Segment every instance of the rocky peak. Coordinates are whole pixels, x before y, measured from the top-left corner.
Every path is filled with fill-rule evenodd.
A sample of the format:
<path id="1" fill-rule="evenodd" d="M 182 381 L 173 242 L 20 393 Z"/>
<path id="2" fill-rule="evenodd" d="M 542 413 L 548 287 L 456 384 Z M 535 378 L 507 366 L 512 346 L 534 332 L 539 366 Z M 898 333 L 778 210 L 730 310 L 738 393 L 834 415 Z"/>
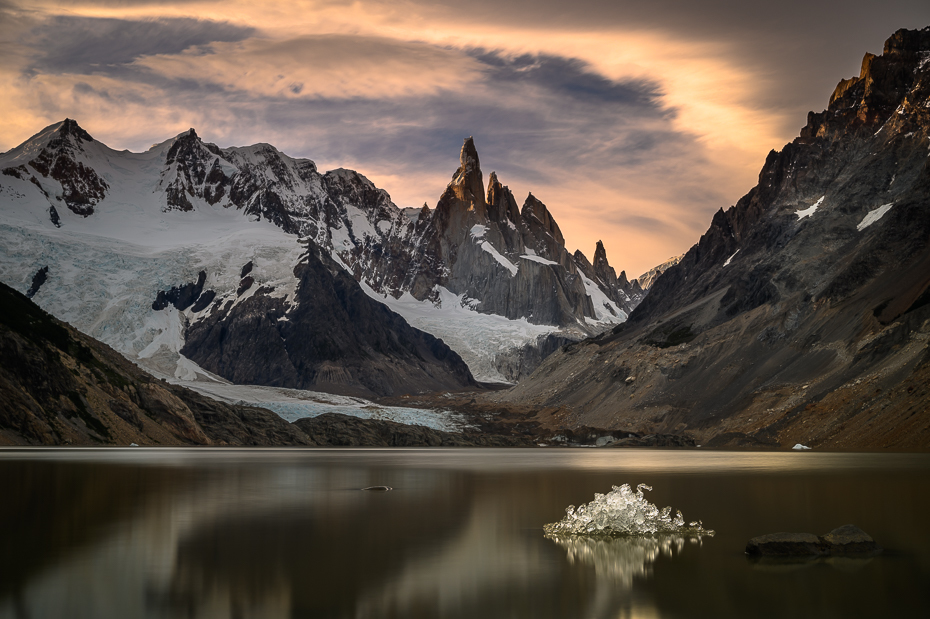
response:
<path id="1" fill-rule="evenodd" d="M 597 268 L 600 265 L 608 264 L 607 263 L 606 251 L 602 241 L 598 239 L 596 246 L 593 265 Z"/>
<path id="2" fill-rule="evenodd" d="M 545 204 L 539 200 L 531 193 L 529 193 L 521 210 L 521 218 L 532 228 L 537 227 L 541 224 L 542 229 L 546 234 L 551 235 L 558 245 L 564 246 L 564 238 L 557 224 Z M 534 221 L 538 222 L 537 226 L 532 225 Z"/>
<path id="3" fill-rule="evenodd" d="M 487 194 L 488 216 L 491 221 L 496 221 L 503 222 L 508 220 L 515 224 L 519 222 L 520 214 L 515 200 L 511 192 L 507 186 L 503 186 L 498 180 L 496 173 L 492 171 L 489 177 Z"/>
<path id="4" fill-rule="evenodd" d="M 584 253 L 578 248 L 574 253 L 572 257 L 576 267 L 589 279 L 594 280 L 595 278 L 593 266 Z"/>
<path id="5" fill-rule="evenodd" d="M 166 163 L 170 164 L 175 162 L 180 159 L 188 158 L 195 147 L 197 139 L 195 132 L 192 139 L 190 137 L 194 130 L 179 135 L 171 146 L 166 156 Z"/>
<path id="6" fill-rule="evenodd" d="M 828 109 L 820 113 L 809 112 L 807 125 L 801 131 L 801 140 L 820 137 L 837 136 L 863 128 L 863 132 L 874 131 L 875 126 L 882 126 L 899 106 L 908 103 L 907 96 L 928 68 L 926 60 L 930 54 L 930 27 L 922 30 L 899 30 L 885 42 L 883 54 L 879 56 L 868 53 L 864 56 L 859 76 L 840 81 L 830 97 Z"/>
<path id="7" fill-rule="evenodd" d="M 175 164 L 176 168 L 174 178 L 167 181 L 165 188 L 166 202 L 166 209 L 188 211 L 194 210 L 189 198 L 196 196 L 202 197 L 211 204 L 215 204 L 225 195 L 226 189 L 223 185 L 227 180 L 219 164 L 220 149 L 212 144 L 206 144 L 200 139 L 195 130 L 192 128 L 177 137 L 166 155 L 166 163 L 169 167 Z"/>
<path id="8" fill-rule="evenodd" d="M 594 256 L 593 267 L 595 275 L 601 282 L 611 288 L 615 288 L 618 284 L 618 280 L 615 270 L 609 264 L 603 242 L 599 240 L 596 245 L 596 248 Z"/>
<path id="9" fill-rule="evenodd" d="M 94 213 L 94 206 L 105 197 L 109 185 L 90 168 L 82 163 L 85 143 L 94 142 L 93 138 L 72 119 L 67 118 L 59 124 L 48 127 L 29 142 L 14 150 L 19 152 L 13 161 L 26 163 L 42 177 L 55 179 L 61 186 L 61 194 L 53 195 L 41 189 L 50 202 L 49 215 L 53 224 L 61 226 L 55 203 L 62 201 L 76 214 L 86 217 Z M 26 180 L 32 173 L 23 165 L 5 169 L 4 173 Z M 39 186 L 39 182 L 33 175 L 32 182 Z"/>
<path id="10" fill-rule="evenodd" d="M 900 29 L 887 39 L 884 45 L 883 54 L 900 53 L 911 53 L 927 51 L 930 47 L 930 26 L 917 30 Z"/>
<path id="11" fill-rule="evenodd" d="M 476 148 L 472 136 L 464 140 L 460 156 L 460 165 L 454 175 L 449 187 L 458 199 L 468 204 L 470 208 L 485 204 L 483 178 L 480 168 L 480 164 Z"/>
<path id="12" fill-rule="evenodd" d="M 486 200 L 489 205 L 499 202 L 500 197 L 500 193 L 503 188 L 502 184 L 499 181 L 495 171 L 492 171 L 489 176 L 489 180 L 487 192 L 487 198 Z"/>
<path id="13" fill-rule="evenodd" d="M 68 118 L 66 118 L 61 124 L 58 130 L 58 136 L 64 140 L 70 138 L 70 141 L 79 143 L 82 142 L 91 142 L 95 140 L 89 133 L 79 126 L 75 120 Z"/>

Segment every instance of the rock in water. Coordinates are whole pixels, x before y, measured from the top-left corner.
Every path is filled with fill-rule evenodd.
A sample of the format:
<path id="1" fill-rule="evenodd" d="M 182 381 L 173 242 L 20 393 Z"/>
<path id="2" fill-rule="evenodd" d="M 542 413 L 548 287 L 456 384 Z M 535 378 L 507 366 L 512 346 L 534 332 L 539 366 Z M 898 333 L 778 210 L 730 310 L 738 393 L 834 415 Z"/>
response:
<path id="1" fill-rule="evenodd" d="M 849 555 L 876 554 L 882 551 L 881 547 L 865 532 L 851 523 L 837 528 L 820 538 L 829 545 L 830 555 Z"/>
<path id="2" fill-rule="evenodd" d="M 760 536 L 752 538 L 747 545 L 745 552 L 749 555 L 756 556 L 794 557 L 799 556 L 817 556 L 825 554 L 821 547 L 821 540 L 816 535 L 808 533 L 791 533 L 779 532 Z"/>
<path id="3" fill-rule="evenodd" d="M 882 549 L 869 535 L 855 525 L 849 524 L 837 528 L 826 534 L 819 536 L 808 533 L 773 533 L 752 538 L 748 543 L 745 551 L 747 555 L 758 557 L 807 557 L 830 556 L 867 556 L 880 553 Z"/>

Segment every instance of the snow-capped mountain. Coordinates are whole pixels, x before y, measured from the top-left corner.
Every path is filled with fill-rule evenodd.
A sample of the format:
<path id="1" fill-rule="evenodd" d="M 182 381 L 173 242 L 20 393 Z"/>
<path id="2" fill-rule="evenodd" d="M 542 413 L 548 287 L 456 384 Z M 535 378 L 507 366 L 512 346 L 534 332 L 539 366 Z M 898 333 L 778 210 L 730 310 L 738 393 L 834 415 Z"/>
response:
<path id="1" fill-rule="evenodd" d="M 580 252 L 568 255 L 560 230 L 545 205 L 530 194 L 520 210 L 509 190 L 492 173 L 486 194 L 473 140 L 464 141 L 461 166 L 435 209 L 401 209 L 360 173 L 342 169 L 320 173 L 312 161 L 288 157 L 267 144 L 222 149 L 204 142 L 191 130 L 139 153 L 109 149 L 69 119 L 49 127 L 0 158 L 0 234 L 5 248 L 0 258 L 0 278 L 23 292 L 31 288 L 39 305 L 153 370 L 180 377 L 206 374 L 180 352 L 189 333 L 203 333 L 203 325 L 253 309 L 262 295 L 276 301 L 282 324 L 289 320 L 304 284 L 295 269 L 309 261 L 330 259 L 350 273 L 366 293 L 457 350 L 480 380 L 510 380 L 525 374 L 556 347 L 624 321 L 643 293 L 614 273 L 600 244 L 592 267 Z M 45 279 L 33 286 L 33 276 L 41 270 Z M 223 365 L 240 380 L 248 379 Z"/>
<path id="2" fill-rule="evenodd" d="M 699 242 L 657 279 L 628 322 L 607 334 L 551 355 L 528 380 L 500 397 L 524 403 L 575 408 L 575 424 L 654 431 L 692 432 L 706 445 L 745 444 L 925 448 L 930 440 L 930 352 L 930 29 L 898 31 L 886 41 L 882 55 L 865 55 L 860 75 L 840 82 L 822 113 L 811 112 L 798 138 L 768 156 L 756 186 L 728 210 L 719 209 Z"/>
<path id="3" fill-rule="evenodd" d="M 673 266 L 679 263 L 685 254 L 682 254 L 671 258 L 664 262 L 654 267 L 634 280 L 640 286 L 643 291 L 647 291 L 651 288 L 655 281 L 660 275 Z"/>

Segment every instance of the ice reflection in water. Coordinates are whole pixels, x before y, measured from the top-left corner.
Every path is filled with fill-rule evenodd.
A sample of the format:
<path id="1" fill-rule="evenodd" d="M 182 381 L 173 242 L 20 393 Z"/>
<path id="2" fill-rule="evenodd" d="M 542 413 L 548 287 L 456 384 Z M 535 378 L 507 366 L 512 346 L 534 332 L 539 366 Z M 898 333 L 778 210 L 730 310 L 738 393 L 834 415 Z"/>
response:
<path id="1" fill-rule="evenodd" d="M 596 583 L 588 617 L 606 617 L 613 614 L 613 609 L 629 606 L 634 602 L 629 598 L 636 578 L 644 578 L 652 574 L 652 566 L 660 555 L 672 556 L 681 552 L 687 540 L 700 544 L 701 536 L 713 536 L 715 531 L 704 529 L 700 520 L 686 525 L 680 510 L 672 517 L 672 507 L 660 509 L 644 498 L 643 490 L 653 490 L 645 484 L 639 484 L 634 492 L 628 484 L 613 487 L 608 494 L 595 493 L 595 500 L 576 508 L 572 504 L 566 508 L 566 515 L 560 522 L 544 525 L 545 536 L 566 550 L 568 562 L 594 568 Z"/>
<path id="2" fill-rule="evenodd" d="M 553 535 L 545 535 L 566 550 L 569 563 L 585 565 L 593 568 L 598 579 L 609 580 L 612 586 L 628 590 L 632 588 L 634 579 L 651 575 L 653 564 L 661 554 L 669 557 L 682 552 L 686 542 L 701 544 L 700 536 L 686 537 L 674 534 L 651 537 L 596 537 Z"/>

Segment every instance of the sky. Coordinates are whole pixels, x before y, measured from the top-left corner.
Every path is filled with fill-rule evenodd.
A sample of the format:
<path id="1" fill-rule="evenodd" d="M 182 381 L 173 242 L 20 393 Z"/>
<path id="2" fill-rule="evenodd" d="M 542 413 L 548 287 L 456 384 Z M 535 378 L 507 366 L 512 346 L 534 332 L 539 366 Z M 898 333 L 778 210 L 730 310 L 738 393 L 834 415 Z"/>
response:
<path id="1" fill-rule="evenodd" d="M 930 3 L 925 0 L 846 1 L 791 0 L 757 3 L 740 0 L 573 0 L 298 0 L 266 3 L 256 0 L 112 0 L 71 2 L 0 0 L 0 152 L 13 148 L 48 125 L 69 117 L 111 148 L 140 151 L 194 127 L 203 139 L 224 147 L 269 142 L 290 156 L 311 158 L 321 170 L 343 167 L 357 170 L 388 191 L 398 206 L 434 206 L 456 169 L 463 139 L 473 135 L 486 181 L 493 169 L 521 204 L 529 192 L 547 204 L 562 229 L 569 250 L 580 249 L 592 259 L 596 241 L 603 239 L 611 265 L 633 277 L 696 244 L 717 209 L 731 206 L 754 185 L 767 154 L 795 138 L 810 112 L 823 110 L 838 80 L 858 75 L 864 52 L 880 53 L 885 39 L 897 29 L 930 27 Z"/>

